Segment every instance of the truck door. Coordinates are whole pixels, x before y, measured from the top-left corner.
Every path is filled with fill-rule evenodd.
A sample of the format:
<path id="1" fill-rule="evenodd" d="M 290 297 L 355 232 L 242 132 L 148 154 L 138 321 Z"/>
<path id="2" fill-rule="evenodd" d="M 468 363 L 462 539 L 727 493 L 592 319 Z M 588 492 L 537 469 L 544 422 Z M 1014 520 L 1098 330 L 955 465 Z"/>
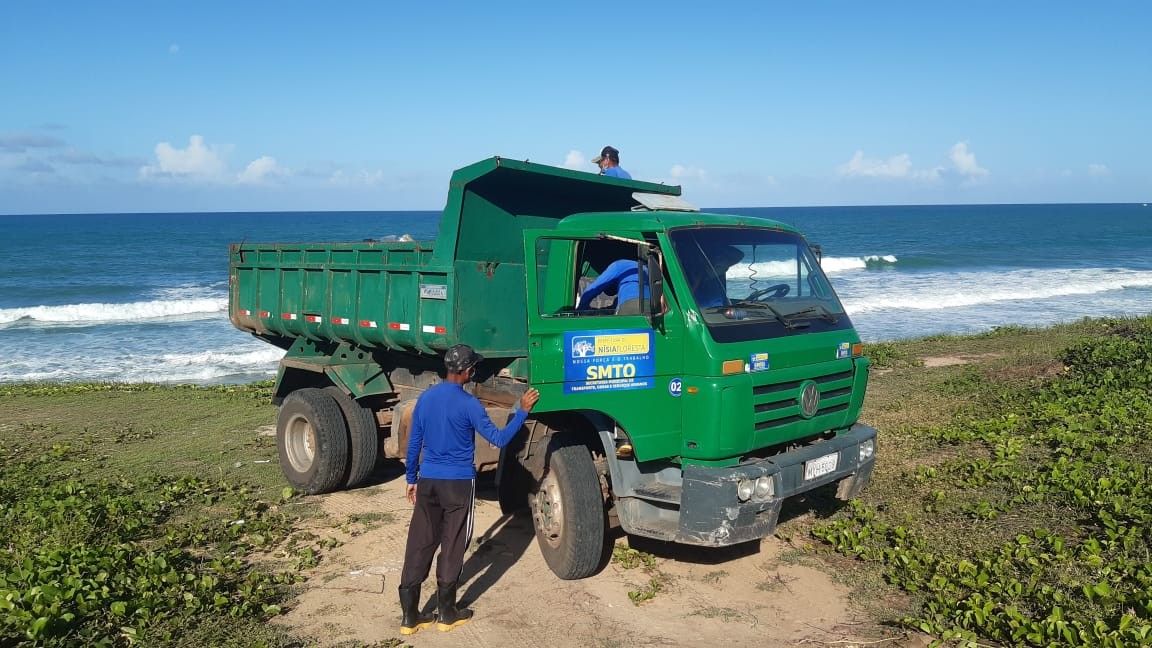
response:
<path id="1" fill-rule="evenodd" d="M 660 300 L 658 309 L 651 308 L 653 291 L 659 296 L 660 288 L 651 284 L 649 268 L 659 268 L 660 244 L 655 233 L 620 233 L 526 230 L 525 237 L 530 376 L 532 384 L 542 392 L 541 404 L 552 410 L 595 410 L 612 417 L 631 438 L 638 459 L 679 455 L 682 423 L 680 390 L 683 361 L 683 318 L 673 299 Z M 606 289 L 595 299 L 580 300 L 582 295 L 603 285 Z M 620 300 L 636 294 L 638 300 Z"/>

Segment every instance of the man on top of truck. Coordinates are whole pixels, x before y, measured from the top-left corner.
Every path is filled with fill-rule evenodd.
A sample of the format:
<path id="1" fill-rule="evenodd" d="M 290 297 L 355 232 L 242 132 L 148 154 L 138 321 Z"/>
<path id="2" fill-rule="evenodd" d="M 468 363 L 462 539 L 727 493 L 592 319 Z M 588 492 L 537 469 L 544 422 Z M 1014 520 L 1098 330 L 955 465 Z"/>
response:
<path id="1" fill-rule="evenodd" d="M 415 506 L 409 530 L 399 590 L 403 616 L 401 634 L 411 634 L 437 620 L 439 630 L 446 631 L 471 619 L 473 611 L 456 607 L 456 593 L 466 547 L 470 541 L 475 491 L 475 431 L 495 446 L 504 447 L 516 434 L 540 397 L 535 388 L 526 389 L 510 422 L 501 429 L 496 427 L 477 398 L 463 389 L 476 373 L 476 365 L 484 358 L 467 345 L 458 343 L 445 353 L 446 380 L 426 390 L 419 398 L 414 410 L 406 461 L 408 501 Z M 438 618 L 420 615 L 420 589 L 429 572 L 437 546 L 441 549 L 436 572 L 437 584 Z"/>
<path id="2" fill-rule="evenodd" d="M 602 150 L 599 156 L 592 159 L 592 163 L 598 165 L 601 175 L 631 180 L 631 175 L 620 166 L 619 151 L 613 147 L 609 146 L 605 146 Z"/>

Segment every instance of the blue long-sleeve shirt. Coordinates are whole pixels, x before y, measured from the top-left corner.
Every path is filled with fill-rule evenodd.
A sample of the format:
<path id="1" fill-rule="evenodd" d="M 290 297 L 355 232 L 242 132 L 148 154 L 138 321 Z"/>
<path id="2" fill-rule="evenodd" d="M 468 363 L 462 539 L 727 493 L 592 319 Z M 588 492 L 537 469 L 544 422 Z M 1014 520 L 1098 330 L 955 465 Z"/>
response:
<path id="1" fill-rule="evenodd" d="M 576 310 L 583 310 L 588 309 L 593 299 L 614 285 L 617 285 L 617 305 L 639 297 L 639 282 L 638 264 L 636 260 L 622 259 L 611 263 L 598 278 L 583 291 Z M 648 296 L 648 290 L 645 282 L 644 295 Z"/>
<path id="2" fill-rule="evenodd" d="M 523 425 L 528 413 L 518 406 L 511 421 L 501 430 L 496 427 L 479 401 L 455 382 L 443 382 L 428 389 L 420 396 L 414 409 L 406 460 L 407 483 L 416 484 L 418 477 L 445 479 L 473 479 L 476 475 L 474 463 L 475 449 L 474 431 L 499 448 L 507 445 Z M 419 459 L 423 450 L 423 461 Z"/>
<path id="3" fill-rule="evenodd" d="M 619 166 L 617 165 L 603 170 L 601 174 L 606 176 L 627 179 L 631 180 L 632 178 L 630 174 Z"/>

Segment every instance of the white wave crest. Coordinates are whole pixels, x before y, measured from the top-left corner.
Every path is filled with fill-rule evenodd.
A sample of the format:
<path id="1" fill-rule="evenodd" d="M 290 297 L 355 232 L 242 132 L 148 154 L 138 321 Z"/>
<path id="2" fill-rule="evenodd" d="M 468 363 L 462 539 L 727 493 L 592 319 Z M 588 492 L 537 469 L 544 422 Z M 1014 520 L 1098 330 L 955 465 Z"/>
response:
<path id="1" fill-rule="evenodd" d="M 895 264 L 899 260 L 893 255 L 869 255 L 862 257 L 824 257 L 821 261 L 821 266 L 825 272 L 829 273 L 850 270 L 858 270 L 867 268 L 869 264 Z"/>
<path id="2" fill-rule="evenodd" d="M 127 303 L 89 303 L 48 306 L 23 307 L 0 309 L 0 325 L 12 323 L 21 320 L 28 320 L 42 324 L 76 324 L 139 321 L 178 317 L 185 318 L 205 317 L 227 311 L 227 297 L 167 300 Z"/>
<path id="3" fill-rule="evenodd" d="M 752 278 L 791 277 L 796 273 L 796 264 L 792 261 L 771 261 L 750 264 L 740 263 L 730 268 L 727 273 L 728 278 Z M 826 273 L 866 269 L 869 264 L 897 264 L 897 258 L 893 255 L 870 255 L 861 257 L 824 257 L 821 261 L 820 265 Z"/>
<path id="4" fill-rule="evenodd" d="M 1015 301 L 1032 303 L 1051 298 L 1085 296 L 1129 290 L 1152 288 L 1152 271 L 1096 268 L 1092 269 L 1020 270 L 1003 272 L 927 273 L 920 275 L 912 282 L 909 277 L 902 278 L 901 283 L 886 285 L 882 282 L 871 282 L 868 286 L 852 284 L 837 284 L 845 307 L 850 314 L 900 310 L 923 311 L 944 310 Z M 866 296 L 857 297 L 858 292 L 866 292 Z"/>
<path id="5" fill-rule="evenodd" d="M 0 370 L 0 382 L 25 381 L 103 381 L 133 383 L 185 383 L 208 384 L 234 381 L 245 382 L 275 375 L 278 363 L 285 353 L 282 349 L 257 343 L 259 348 L 249 346 L 191 353 L 174 353 L 155 356 L 144 354 L 131 354 L 124 356 L 92 356 L 85 358 L 85 363 L 45 362 L 38 358 L 15 362 Z"/>

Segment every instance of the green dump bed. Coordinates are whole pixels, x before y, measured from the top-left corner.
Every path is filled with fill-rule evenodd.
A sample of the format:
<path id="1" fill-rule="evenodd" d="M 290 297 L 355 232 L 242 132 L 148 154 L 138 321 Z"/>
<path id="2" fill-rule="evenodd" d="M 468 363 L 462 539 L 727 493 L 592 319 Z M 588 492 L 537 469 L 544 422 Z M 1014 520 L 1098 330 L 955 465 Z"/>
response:
<path id="1" fill-rule="evenodd" d="M 464 340 L 490 359 L 527 356 L 527 344 L 523 229 L 555 227 L 560 219 L 575 213 L 631 210 L 637 204 L 633 192 L 680 195 L 680 187 L 612 178 L 525 162 L 491 158 L 454 172 L 436 241 L 392 242 L 233 244 L 230 248 L 230 318 L 234 326 L 287 349 L 297 338 L 350 343 L 363 348 L 436 353 Z"/>

